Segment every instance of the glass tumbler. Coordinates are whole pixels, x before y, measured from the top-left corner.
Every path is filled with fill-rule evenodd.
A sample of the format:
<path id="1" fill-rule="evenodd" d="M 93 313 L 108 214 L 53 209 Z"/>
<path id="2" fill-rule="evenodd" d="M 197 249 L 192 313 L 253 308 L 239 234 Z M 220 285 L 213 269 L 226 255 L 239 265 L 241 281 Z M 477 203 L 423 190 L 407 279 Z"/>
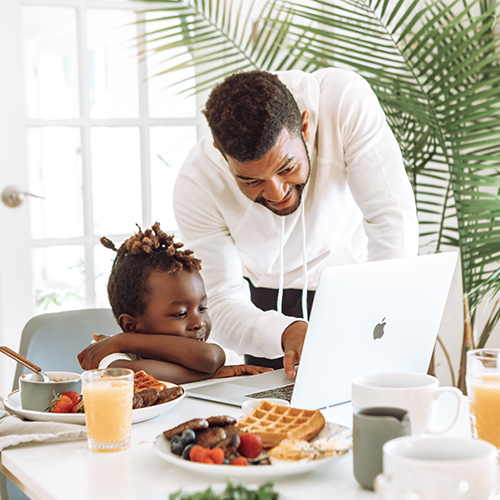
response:
<path id="1" fill-rule="evenodd" d="M 500 451 L 500 349 L 477 349 L 467 352 L 467 368 L 466 383 L 469 402 L 471 424 L 473 437 L 489 442 Z"/>
<path id="2" fill-rule="evenodd" d="M 134 384 L 134 371 L 127 369 L 115 368 L 85 371 L 82 375 L 82 391 L 86 418 L 88 441 L 88 446 L 91 451 L 98 452 L 114 452 L 130 448 L 133 392 Z"/>

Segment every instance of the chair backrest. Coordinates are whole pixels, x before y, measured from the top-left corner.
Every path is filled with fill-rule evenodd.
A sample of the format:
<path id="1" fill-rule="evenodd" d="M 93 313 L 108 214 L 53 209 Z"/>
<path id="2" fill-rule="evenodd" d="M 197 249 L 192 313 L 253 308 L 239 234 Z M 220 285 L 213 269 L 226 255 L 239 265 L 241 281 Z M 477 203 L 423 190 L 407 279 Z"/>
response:
<path id="1" fill-rule="evenodd" d="M 37 365 L 44 371 L 67 371 L 79 373 L 83 371 L 78 362 L 77 355 L 92 342 L 93 333 L 109 335 L 117 334 L 120 329 L 110 309 L 85 309 L 44 314 L 33 317 L 25 326 L 22 333 L 21 342 L 19 353 Z M 13 386 L 13 390 L 18 389 L 18 381 L 21 374 L 31 373 L 28 369 L 17 363 Z"/>

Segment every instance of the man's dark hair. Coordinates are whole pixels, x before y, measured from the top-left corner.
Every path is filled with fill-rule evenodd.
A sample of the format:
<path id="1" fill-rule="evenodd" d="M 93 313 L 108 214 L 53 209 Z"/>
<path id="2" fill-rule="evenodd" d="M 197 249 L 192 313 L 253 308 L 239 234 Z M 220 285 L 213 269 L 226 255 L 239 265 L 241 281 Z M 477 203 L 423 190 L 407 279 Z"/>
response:
<path id="1" fill-rule="evenodd" d="M 194 257 L 192 250 L 178 250 L 184 245 L 180 243 L 174 243 L 174 237 L 161 231 L 159 223 L 155 223 L 152 228 L 143 232 L 139 227 L 139 232 L 129 238 L 117 249 L 112 241 L 104 237 L 99 240 L 104 246 L 117 252 L 112 268 L 108 283 L 108 296 L 112 311 L 117 321 L 121 314 L 129 314 L 135 318 L 145 313 L 149 294 L 149 280 L 152 270 L 156 270 L 168 273 L 176 273 L 182 270 L 192 271 L 201 269 L 201 260 Z"/>
<path id="2" fill-rule="evenodd" d="M 290 134 L 300 134 L 302 129 L 302 120 L 300 111 L 294 97 L 285 85 L 273 74 L 262 71 L 252 71 L 233 74 L 228 77 L 220 84 L 214 87 L 206 103 L 203 113 L 207 120 L 217 147 L 225 157 L 229 156 L 243 163 L 260 159 L 274 147 L 281 132 L 286 128 Z"/>

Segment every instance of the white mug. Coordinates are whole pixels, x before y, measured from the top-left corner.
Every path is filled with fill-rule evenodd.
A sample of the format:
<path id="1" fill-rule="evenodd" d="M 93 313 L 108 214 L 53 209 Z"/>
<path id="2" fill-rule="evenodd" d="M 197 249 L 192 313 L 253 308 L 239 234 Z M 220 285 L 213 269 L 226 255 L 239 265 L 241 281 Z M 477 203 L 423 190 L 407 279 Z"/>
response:
<path id="1" fill-rule="evenodd" d="M 460 496 L 460 500 L 493 500 L 497 487 L 497 449 L 492 445 L 484 441 L 465 437 L 439 436 L 406 436 L 389 441 L 383 445 L 383 466 L 384 476 L 394 476 L 408 474 L 420 475 L 437 473 L 453 477 L 458 481 L 466 482 L 464 494 Z"/>
<path id="2" fill-rule="evenodd" d="M 405 409 L 410 412 L 411 430 L 412 434 L 441 434 L 449 430 L 455 423 L 459 415 L 463 394 L 455 387 L 439 387 L 439 382 L 437 378 L 424 374 L 404 372 L 388 373 L 374 373 L 357 376 L 352 379 L 352 403 L 354 410 L 369 407 L 387 406 Z M 431 424 L 435 414 L 438 399 L 442 393 L 448 393 L 453 395 L 457 400 L 456 410 L 450 423 L 446 428 L 440 429 L 432 428 Z"/>

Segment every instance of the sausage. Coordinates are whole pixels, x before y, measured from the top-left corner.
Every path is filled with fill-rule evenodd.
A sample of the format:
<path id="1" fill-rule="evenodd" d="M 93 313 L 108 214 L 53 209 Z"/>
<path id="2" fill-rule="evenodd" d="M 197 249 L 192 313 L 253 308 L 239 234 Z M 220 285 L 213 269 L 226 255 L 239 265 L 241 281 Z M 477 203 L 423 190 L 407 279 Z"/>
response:
<path id="1" fill-rule="evenodd" d="M 156 405 L 165 403 L 174 400 L 180 396 L 185 392 L 180 386 L 175 386 L 170 388 L 166 388 L 160 391 L 158 398 L 154 404 Z"/>
<path id="2" fill-rule="evenodd" d="M 209 425 L 206 419 L 196 418 L 191 420 L 184 422 L 173 428 L 165 431 L 163 433 L 166 439 L 170 440 L 173 437 L 179 434 L 182 434 L 185 430 L 189 430 L 189 429 L 194 431 L 208 428 Z"/>
<path id="3" fill-rule="evenodd" d="M 218 426 L 223 427 L 227 425 L 231 425 L 235 424 L 237 420 L 234 417 L 226 415 L 222 415 L 218 416 L 215 416 L 207 418 L 210 427 Z"/>
<path id="4" fill-rule="evenodd" d="M 142 397 L 139 392 L 134 392 L 133 397 L 133 404 L 132 408 L 135 409 L 141 408 L 144 406 L 144 402 Z"/>
<path id="5" fill-rule="evenodd" d="M 210 448 L 214 446 L 218 443 L 226 438 L 227 436 L 223 428 L 221 427 L 209 427 L 209 428 L 197 431 L 196 432 L 196 438 L 195 442 L 196 444 L 205 448 Z"/>
<path id="6" fill-rule="evenodd" d="M 153 405 L 157 400 L 159 396 L 159 392 L 157 389 L 153 388 L 150 388 L 140 391 L 141 398 L 143 399 L 143 407 L 148 407 Z"/>

